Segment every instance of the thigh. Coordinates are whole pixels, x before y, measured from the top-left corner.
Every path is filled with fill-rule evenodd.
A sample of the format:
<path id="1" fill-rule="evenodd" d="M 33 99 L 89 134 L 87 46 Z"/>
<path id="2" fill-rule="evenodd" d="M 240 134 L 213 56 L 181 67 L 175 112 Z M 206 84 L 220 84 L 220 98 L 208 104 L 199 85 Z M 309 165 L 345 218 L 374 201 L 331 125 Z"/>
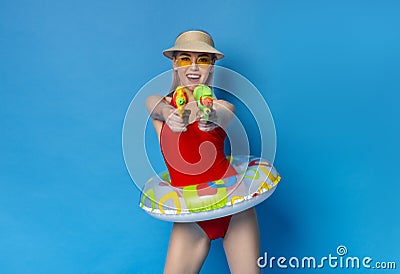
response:
<path id="1" fill-rule="evenodd" d="M 174 223 L 169 244 L 164 273 L 198 273 L 208 253 L 210 245 L 210 241 L 205 233 L 194 223 Z"/>
<path id="2" fill-rule="evenodd" d="M 231 273 L 259 273 L 260 271 L 257 265 L 257 260 L 260 253 L 260 239 L 257 218 L 254 207 L 243 212 L 233 215 L 227 232 L 223 242 L 224 247 Z"/>

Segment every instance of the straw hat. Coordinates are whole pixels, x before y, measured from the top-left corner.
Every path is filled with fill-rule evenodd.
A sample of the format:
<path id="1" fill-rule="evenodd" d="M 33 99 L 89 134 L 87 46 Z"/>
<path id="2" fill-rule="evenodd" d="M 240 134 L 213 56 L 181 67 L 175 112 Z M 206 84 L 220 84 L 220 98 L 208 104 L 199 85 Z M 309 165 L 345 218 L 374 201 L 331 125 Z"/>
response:
<path id="1" fill-rule="evenodd" d="M 177 37 L 175 43 L 174 47 L 168 49 L 163 51 L 163 53 L 167 58 L 172 59 L 174 52 L 178 51 L 195 52 L 201 52 L 215 54 L 217 60 L 221 59 L 225 56 L 223 54 L 214 48 L 214 43 L 210 35 L 204 31 L 194 30 L 184 32 Z"/>

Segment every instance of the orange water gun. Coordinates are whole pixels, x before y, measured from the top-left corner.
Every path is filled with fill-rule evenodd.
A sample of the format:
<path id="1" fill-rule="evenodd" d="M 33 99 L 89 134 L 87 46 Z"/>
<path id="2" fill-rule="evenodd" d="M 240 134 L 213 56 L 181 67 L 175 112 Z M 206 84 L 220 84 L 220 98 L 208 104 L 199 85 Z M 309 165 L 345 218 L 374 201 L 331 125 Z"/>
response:
<path id="1" fill-rule="evenodd" d="M 188 102 L 188 97 L 185 88 L 182 86 L 178 86 L 175 91 L 173 97 L 174 104 L 176 105 L 178 112 L 181 118 L 182 118 L 185 107 Z"/>

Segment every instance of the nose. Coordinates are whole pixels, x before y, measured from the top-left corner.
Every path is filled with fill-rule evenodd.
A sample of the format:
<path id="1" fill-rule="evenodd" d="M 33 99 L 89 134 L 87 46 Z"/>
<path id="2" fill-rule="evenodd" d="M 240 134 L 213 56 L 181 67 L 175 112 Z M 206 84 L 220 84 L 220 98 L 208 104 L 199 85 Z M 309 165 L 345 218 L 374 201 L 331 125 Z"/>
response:
<path id="1" fill-rule="evenodd" d="M 193 60 L 192 61 L 190 68 L 195 71 L 199 70 L 199 67 L 197 63 L 196 64 L 196 60 L 197 59 Z"/>

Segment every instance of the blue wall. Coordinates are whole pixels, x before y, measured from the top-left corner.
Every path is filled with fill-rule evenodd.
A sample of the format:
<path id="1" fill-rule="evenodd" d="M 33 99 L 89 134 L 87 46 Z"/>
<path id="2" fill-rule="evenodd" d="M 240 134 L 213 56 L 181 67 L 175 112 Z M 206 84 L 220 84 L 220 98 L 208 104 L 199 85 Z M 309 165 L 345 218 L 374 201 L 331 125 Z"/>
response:
<path id="1" fill-rule="evenodd" d="M 272 256 L 324 256 L 335 253 L 337 245 L 345 245 L 352 256 L 369 256 L 375 260 L 394 261 L 400 257 L 398 156 L 400 151 L 399 94 L 400 37 L 398 33 L 400 5 L 398 1 L 261 1 L 246 4 L 242 1 L 204 1 L 192 5 L 186 1 L 144 1 L 139 4 L 132 1 L 43 1 L 1 0 L 0 8 L 0 273 L 161 273 L 164 263 L 171 225 L 151 218 L 137 207 L 139 192 L 132 182 L 125 167 L 121 145 L 123 119 L 130 102 L 141 86 L 158 74 L 170 68 L 170 63 L 160 52 L 170 46 L 178 33 L 189 28 L 205 29 L 213 35 L 217 46 L 227 57 L 218 64 L 235 70 L 248 78 L 265 96 L 275 120 L 278 144 L 275 164 L 283 178 L 275 194 L 266 202 L 257 207 L 262 237 L 262 251 Z M 220 241 L 215 241 L 201 273 L 229 272 Z M 338 273 L 341 269 L 323 268 L 324 272 Z M 276 266 L 264 273 L 278 273 Z"/>

